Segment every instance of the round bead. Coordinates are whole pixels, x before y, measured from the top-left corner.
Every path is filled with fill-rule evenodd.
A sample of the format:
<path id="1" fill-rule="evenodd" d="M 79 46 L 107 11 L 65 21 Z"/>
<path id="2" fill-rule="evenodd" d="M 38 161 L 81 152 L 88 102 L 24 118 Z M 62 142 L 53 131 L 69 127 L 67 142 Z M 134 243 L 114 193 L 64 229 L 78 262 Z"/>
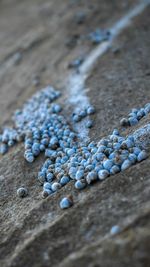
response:
<path id="1" fill-rule="evenodd" d="M 61 187 L 61 184 L 57 182 L 54 182 L 51 186 L 51 190 L 54 192 L 58 191 Z"/>
<path id="2" fill-rule="evenodd" d="M 18 190 L 17 188 L 17 195 L 21 198 L 26 197 L 28 194 L 28 192 L 26 188 L 22 187 L 21 186 Z"/>
<path id="3" fill-rule="evenodd" d="M 87 183 L 90 184 L 94 181 L 97 180 L 97 173 L 94 171 L 90 171 L 92 172 L 89 172 L 86 178 Z"/>
<path id="4" fill-rule="evenodd" d="M 107 178 L 109 176 L 109 172 L 106 170 L 101 170 L 98 172 L 98 176 L 99 180 L 103 180 Z"/>
<path id="5" fill-rule="evenodd" d="M 127 169 L 132 165 L 132 161 L 131 161 L 128 159 L 124 161 L 121 166 L 121 170 L 123 171 Z"/>
<path id="6" fill-rule="evenodd" d="M 148 157 L 147 152 L 143 150 L 143 151 L 140 152 L 137 157 L 137 161 L 140 162 L 144 160 Z"/>
<path id="7" fill-rule="evenodd" d="M 79 180 L 75 182 L 75 188 L 81 190 L 85 188 L 86 186 L 86 182 L 81 180 Z"/>
<path id="8" fill-rule="evenodd" d="M 120 229 L 121 230 L 119 226 L 117 225 L 115 225 L 111 228 L 110 233 L 112 235 L 114 235 L 120 233 Z"/>
<path id="9" fill-rule="evenodd" d="M 66 209 L 72 206 L 73 204 L 72 200 L 70 198 L 66 197 L 64 197 L 60 202 L 60 208 L 62 209 Z"/>

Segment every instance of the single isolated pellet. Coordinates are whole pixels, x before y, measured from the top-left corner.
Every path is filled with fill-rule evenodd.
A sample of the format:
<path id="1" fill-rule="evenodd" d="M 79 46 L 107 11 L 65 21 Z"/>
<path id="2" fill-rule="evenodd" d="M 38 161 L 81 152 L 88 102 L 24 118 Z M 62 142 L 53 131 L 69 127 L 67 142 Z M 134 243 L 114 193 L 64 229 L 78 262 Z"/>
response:
<path id="1" fill-rule="evenodd" d="M 114 227 L 113 225 L 110 231 L 110 234 L 113 235 L 118 234 L 120 231 L 121 230 L 119 226 L 118 225 L 114 225 Z"/>
<path id="2" fill-rule="evenodd" d="M 73 204 L 73 202 L 72 197 L 64 197 L 60 202 L 60 208 L 62 209 L 66 209 L 72 206 Z"/>
<path id="3" fill-rule="evenodd" d="M 26 188 L 25 187 L 21 187 L 17 189 L 17 195 L 21 198 L 26 197 L 28 194 L 28 192 Z"/>

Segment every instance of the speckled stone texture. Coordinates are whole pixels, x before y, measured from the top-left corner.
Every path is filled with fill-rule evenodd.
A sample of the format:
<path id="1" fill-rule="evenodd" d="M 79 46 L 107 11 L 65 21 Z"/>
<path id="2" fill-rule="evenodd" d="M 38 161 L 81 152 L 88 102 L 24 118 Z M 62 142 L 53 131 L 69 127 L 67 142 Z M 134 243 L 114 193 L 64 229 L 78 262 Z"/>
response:
<path id="1" fill-rule="evenodd" d="M 80 192 L 74 188 L 73 182 L 69 183 L 57 193 L 43 200 L 41 194 L 42 189 L 37 182 L 37 174 L 44 160 L 44 156 L 40 155 L 31 165 L 23 159 L 23 145 L 19 144 L 10 150 L 8 154 L 0 158 L 0 267 L 7 267 L 96 267 L 150 267 L 150 177 L 149 173 L 150 157 L 144 161 L 99 183 L 94 183 L 90 188 L 86 188 Z M 96 28 L 108 28 L 139 1 L 127 0 L 115 1 L 57 0 L 53 1 L 41 0 L 28 0 L 24 1 L 14 0 L 1 0 L 0 6 L 0 125 L 11 124 L 11 114 L 16 109 L 22 107 L 24 101 L 41 88 L 50 84 L 63 93 L 59 101 L 64 108 L 64 115 L 70 115 L 70 107 L 67 103 L 67 97 L 64 79 L 71 73 L 67 68 L 69 62 L 83 54 L 87 54 L 94 47 L 88 41 L 78 37 L 87 34 Z M 86 92 L 92 105 L 96 108 L 96 113 L 91 117 L 94 121 L 94 126 L 90 131 L 91 140 L 98 140 L 102 137 L 109 134 L 116 127 L 121 130 L 121 134 L 126 135 L 144 126 L 150 122 L 150 115 L 140 120 L 138 125 L 125 129 L 120 128 L 119 122 L 122 117 L 126 117 L 132 108 L 141 107 L 150 101 L 150 64 L 149 60 L 150 48 L 150 6 L 142 14 L 135 18 L 131 26 L 118 37 L 110 50 L 99 59 L 86 82 Z M 67 210 L 61 210 L 59 206 L 60 199 L 71 193 L 75 204 Z M 86 13 L 85 23 L 77 26 L 73 16 L 83 9 Z M 17 196 L 17 189 L 24 185 L 28 191 L 28 196 L 22 199 Z M 110 230 L 113 225 L 120 225 L 121 233 L 111 237 Z M 66 41 L 75 34 L 77 40 L 72 47 L 66 46 Z M 18 51 L 23 56 L 17 62 L 14 56 Z M 34 78 L 39 76 L 40 84 L 35 86 Z"/>

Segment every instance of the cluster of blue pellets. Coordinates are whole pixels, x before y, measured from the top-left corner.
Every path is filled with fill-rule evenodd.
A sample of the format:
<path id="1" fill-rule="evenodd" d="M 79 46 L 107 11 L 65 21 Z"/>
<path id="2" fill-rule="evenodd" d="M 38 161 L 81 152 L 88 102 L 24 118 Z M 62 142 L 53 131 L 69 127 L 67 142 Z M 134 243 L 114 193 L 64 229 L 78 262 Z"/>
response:
<path id="1" fill-rule="evenodd" d="M 74 180 L 75 188 L 81 190 L 95 181 L 101 181 L 107 178 L 108 176 L 113 175 L 121 171 L 125 170 L 131 166 L 147 158 L 147 154 L 146 151 L 139 149 L 141 148 L 136 147 L 133 136 L 128 136 L 127 138 L 120 136 L 118 130 L 115 129 L 112 134 L 105 139 L 100 140 L 98 143 L 92 142 L 80 144 L 76 142 L 72 141 L 72 147 L 66 140 L 66 143 L 59 143 L 59 148 L 53 150 L 48 148 L 45 152 L 45 155 L 47 158 L 38 175 L 38 179 L 41 184 L 43 184 L 43 198 L 59 190 L 63 186 L 67 184 L 70 180 Z"/>
<path id="2" fill-rule="evenodd" d="M 18 131 L 15 129 L 13 129 L 8 127 L 4 129 L 2 134 L 0 134 L 0 154 L 3 155 L 8 152 L 9 148 L 13 146 L 18 142 L 22 141 L 23 139 L 23 135 Z"/>
<path id="3" fill-rule="evenodd" d="M 61 110 L 61 106 L 57 104 L 50 104 L 60 96 L 60 93 L 54 90 L 52 87 L 48 86 L 37 93 L 25 103 L 22 110 L 16 110 L 13 116 L 14 128 L 4 128 L 2 133 L 0 136 L 0 154 L 4 154 L 8 151 L 10 147 L 14 146 L 17 142 L 24 141 L 25 145 L 25 157 L 28 162 L 33 162 L 34 157 L 38 156 L 41 151 L 44 151 L 46 146 L 48 142 L 48 138 L 46 134 L 47 126 L 49 120 L 55 123 L 54 119 Z"/>
<path id="4" fill-rule="evenodd" d="M 49 86 L 34 95 L 25 104 L 22 110 L 17 110 L 14 114 L 13 118 L 14 124 L 14 129 L 10 128 L 5 128 L 3 132 L 0 136 L 0 153 L 3 154 L 7 152 L 9 147 L 13 146 L 16 142 L 24 141 L 25 151 L 24 156 L 27 161 L 31 163 L 42 152 L 44 152 L 46 159 L 38 174 L 37 178 L 39 182 L 43 187 L 42 197 L 44 198 L 56 192 L 72 180 L 76 189 L 81 190 L 88 186 L 95 181 L 101 181 L 110 176 L 125 170 L 131 166 L 147 158 L 147 153 L 135 145 L 134 137 L 131 135 L 126 138 L 120 135 L 117 129 L 116 129 L 106 138 L 101 139 L 98 143 L 94 142 L 81 141 L 78 135 L 73 131 L 63 115 L 59 115 L 62 109 L 60 105 L 52 102 L 60 96 L 59 92 L 55 91 L 52 87 Z M 91 106 L 84 110 L 80 110 L 78 114 L 73 114 L 83 117 L 94 113 L 95 109 Z M 72 205 L 72 200 L 69 201 L 65 199 L 61 204 L 61 208 Z M 146 104 L 144 109 L 145 113 L 150 111 L 150 104 Z M 134 113 L 139 117 L 139 111 L 135 111 L 131 113 Z M 141 114 L 143 109 L 140 109 Z"/>
<path id="5" fill-rule="evenodd" d="M 83 109 L 79 109 L 74 113 L 72 114 L 72 118 L 73 122 L 77 123 L 78 122 L 80 121 L 89 115 L 91 115 L 95 113 L 95 109 L 94 107 L 90 105 L 90 106 L 83 108 L 85 109 L 81 108 Z"/>
<path id="6" fill-rule="evenodd" d="M 130 113 L 128 114 L 128 118 L 122 118 L 120 121 L 121 126 L 132 126 L 136 125 L 139 121 L 149 113 L 150 113 L 150 103 L 148 103 L 142 108 L 136 108 L 132 109 Z"/>

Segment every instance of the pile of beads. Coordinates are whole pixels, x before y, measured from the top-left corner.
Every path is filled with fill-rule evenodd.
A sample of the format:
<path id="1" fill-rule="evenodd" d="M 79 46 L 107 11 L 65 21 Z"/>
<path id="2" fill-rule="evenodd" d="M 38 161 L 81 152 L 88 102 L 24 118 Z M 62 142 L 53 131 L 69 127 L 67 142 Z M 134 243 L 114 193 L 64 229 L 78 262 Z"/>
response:
<path id="1" fill-rule="evenodd" d="M 95 108 L 93 106 L 90 106 L 80 109 L 77 110 L 76 113 L 73 113 L 72 116 L 73 123 L 74 122 L 76 123 L 80 121 L 89 115 L 91 115 L 95 113 Z"/>
<path id="2" fill-rule="evenodd" d="M 60 96 L 59 92 L 55 91 L 52 87 L 48 86 L 31 97 L 25 104 L 22 110 L 18 110 L 14 113 L 13 120 L 15 125 L 14 129 L 10 128 L 5 128 L 3 132 L 0 136 L 0 153 L 3 154 L 7 152 L 9 147 L 13 146 L 16 142 L 24 140 L 25 150 L 24 156 L 27 161 L 31 163 L 42 152 L 44 152 L 46 159 L 38 174 L 38 181 L 43 187 L 42 197 L 44 198 L 56 192 L 72 180 L 74 181 L 74 185 L 77 190 L 81 190 L 96 181 L 102 181 L 110 176 L 125 170 L 131 166 L 147 158 L 147 153 L 136 146 L 134 136 L 123 137 L 119 133 L 117 129 L 116 129 L 106 138 L 101 139 L 98 143 L 87 141 L 81 143 L 78 135 L 73 131 L 63 115 L 58 114 L 62 111 L 61 105 L 52 102 Z M 85 109 L 78 112 L 77 116 L 82 117 L 93 114 L 95 110 L 91 105 Z M 60 204 L 61 208 L 67 208 L 72 204 L 66 199 Z M 150 103 L 145 106 L 145 112 L 150 112 Z M 133 110 L 138 118 L 141 118 L 138 111 Z M 22 189 L 18 190 L 18 194 L 24 194 Z M 141 111 L 140 109 L 141 114 L 146 114 Z"/>
<path id="3" fill-rule="evenodd" d="M 37 93 L 26 102 L 22 110 L 16 110 L 13 116 L 14 128 L 4 128 L 3 132 L 0 136 L 0 154 L 5 154 L 11 146 L 15 145 L 18 141 L 25 141 L 25 157 L 27 161 L 32 162 L 35 156 L 38 156 L 41 151 L 43 151 L 48 140 L 46 140 L 47 136 L 45 131 L 47 126 L 48 120 L 52 120 L 54 122 L 53 118 L 58 116 L 55 115 L 61 111 L 60 105 L 56 104 L 50 104 L 60 96 L 60 93 L 54 90 L 52 87 L 48 86 Z M 51 118 L 51 113 L 53 115 Z"/>
<path id="4" fill-rule="evenodd" d="M 125 170 L 131 166 L 147 158 L 147 152 L 135 146 L 134 137 L 131 135 L 126 138 L 121 136 L 120 137 L 118 130 L 115 129 L 111 135 L 106 138 L 101 140 L 97 143 L 93 142 L 83 144 L 72 141 L 72 147 L 66 140 L 66 143 L 60 143 L 57 149 L 49 149 L 45 151 L 45 155 L 47 158 L 38 175 L 38 179 L 41 184 L 43 184 L 43 191 L 46 191 L 48 188 L 48 193 L 52 194 L 57 191 L 63 186 L 67 184 L 70 180 L 74 180 L 75 188 L 80 190 L 85 188 L 88 185 L 96 181 L 101 181 L 112 175 Z"/>
<path id="5" fill-rule="evenodd" d="M 121 126 L 132 126 L 136 125 L 139 121 L 149 113 L 150 113 L 150 103 L 148 103 L 142 108 L 136 108 L 132 109 L 130 113 L 128 114 L 128 118 L 122 118 L 120 121 Z"/>

